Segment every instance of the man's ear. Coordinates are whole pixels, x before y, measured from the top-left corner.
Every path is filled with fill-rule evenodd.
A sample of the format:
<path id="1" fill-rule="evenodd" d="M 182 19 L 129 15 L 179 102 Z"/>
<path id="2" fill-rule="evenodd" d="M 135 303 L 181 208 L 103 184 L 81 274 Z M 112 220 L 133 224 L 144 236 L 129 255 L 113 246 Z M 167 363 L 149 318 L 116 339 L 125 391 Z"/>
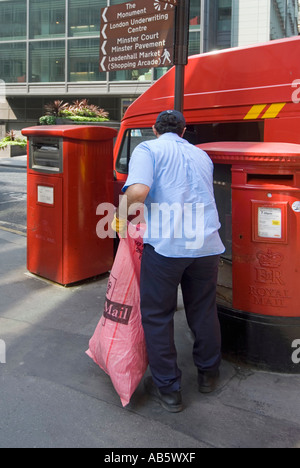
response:
<path id="1" fill-rule="evenodd" d="M 158 139 L 160 135 L 159 133 L 158 133 L 155 127 L 155 125 L 153 125 L 152 128 L 154 134 Z"/>

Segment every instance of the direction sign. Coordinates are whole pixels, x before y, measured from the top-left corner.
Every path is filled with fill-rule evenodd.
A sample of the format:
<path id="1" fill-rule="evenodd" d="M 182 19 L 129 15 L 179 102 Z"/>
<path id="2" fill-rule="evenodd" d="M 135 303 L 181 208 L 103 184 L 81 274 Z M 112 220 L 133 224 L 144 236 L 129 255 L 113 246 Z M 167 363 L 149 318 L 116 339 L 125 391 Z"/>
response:
<path id="1" fill-rule="evenodd" d="M 175 11 L 175 6 L 178 0 L 138 0 L 102 9 L 101 13 L 102 19 L 101 30 L 100 53 L 100 71 L 131 70 L 173 65 L 174 55 Z"/>

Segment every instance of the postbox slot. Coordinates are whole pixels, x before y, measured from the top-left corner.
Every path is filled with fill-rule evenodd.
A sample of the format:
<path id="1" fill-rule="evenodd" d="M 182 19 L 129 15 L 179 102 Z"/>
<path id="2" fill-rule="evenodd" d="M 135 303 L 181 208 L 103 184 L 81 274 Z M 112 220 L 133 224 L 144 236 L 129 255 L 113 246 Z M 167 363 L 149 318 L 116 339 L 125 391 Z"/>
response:
<path id="1" fill-rule="evenodd" d="M 292 174 L 247 174 L 247 184 L 254 185 L 263 185 L 267 184 L 285 186 L 293 186 L 294 184 L 294 175 Z"/>
<path id="2" fill-rule="evenodd" d="M 30 141 L 30 168 L 38 172 L 46 173 L 62 173 L 63 167 L 63 143 L 61 138 L 32 138 Z"/>
<path id="3" fill-rule="evenodd" d="M 228 260 L 232 260 L 232 193 L 231 189 L 232 183 L 231 166 L 224 164 L 215 164 L 214 175 L 214 187 L 215 197 L 221 225 L 220 233 L 223 243 L 226 247 L 226 251 L 223 256 Z"/>

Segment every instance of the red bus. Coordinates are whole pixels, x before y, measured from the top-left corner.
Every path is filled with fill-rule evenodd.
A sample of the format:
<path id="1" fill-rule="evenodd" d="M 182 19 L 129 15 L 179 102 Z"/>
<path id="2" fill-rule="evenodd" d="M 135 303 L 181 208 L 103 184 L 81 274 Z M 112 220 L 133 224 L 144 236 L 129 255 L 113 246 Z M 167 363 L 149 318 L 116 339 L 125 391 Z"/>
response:
<path id="1" fill-rule="evenodd" d="M 300 37 L 289 38 L 242 48 L 234 48 L 190 57 L 186 69 L 185 84 L 184 113 L 188 125 L 186 139 L 195 144 L 219 141 L 256 141 L 300 143 L 299 121 L 300 117 Z M 151 129 L 160 111 L 174 108 L 175 68 L 173 68 L 136 100 L 128 109 L 123 119 L 115 147 L 115 170 L 116 180 L 126 180 L 129 159 L 134 148 L 143 140 L 154 138 Z"/>
<path id="2" fill-rule="evenodd" d="M 300 144 L 300 37 L 293 37 L 262 44 L 213 52 L 190 57 L 186 67 L 185 82 L 184 113 L 187 123 L 186 139 L 196 145 L 212 142 L 275 142 Z M 300 371 L 300 365 L 296 368 L 291 359 L 291 337 L 300 339 L 300 308 L 299 316 L 288 323 L 279 323 L 277 318 L 256 316 L 254 320 L 247 312 L 233 310 L 231 294 L 232 282 L 232 224 L 231 165 L 215 164 L 215 192 L 222 226 L 221 236 L 226 248 L 220 273 L 220 282 L 218 302 L 224 340 L 230 353 L 236 342 L 242 343 L 240 337 L 244 336 L 246 345 L 255 348 L 260 341 L 265 340 L 266 346 L 274 348 L 274 339 L 278 350 L 278 355 L 269 355 L 267 348 L 260 353 L 252 352 L 256 357 L 247 360 L 260 366 L 264 360 L 267 368 L 274 370 Z M 174 108 L 175 68 L 173 68 L 130 106 L 123 118 L 114 151 L 115 201 L 117 205 L 120 191 L 128 172 L 128 165 L 133 150 L 142 141 L 154 138 L 152 127 L 160 111 Z M 282 326 L 290 338 L 281 343 L 279 338 L 282 334 Z M 243 358 L 243 354 L 249 356 L 247 349 L 234 351 Z M 249 325 L 254 334 L 249 342 Z"/>

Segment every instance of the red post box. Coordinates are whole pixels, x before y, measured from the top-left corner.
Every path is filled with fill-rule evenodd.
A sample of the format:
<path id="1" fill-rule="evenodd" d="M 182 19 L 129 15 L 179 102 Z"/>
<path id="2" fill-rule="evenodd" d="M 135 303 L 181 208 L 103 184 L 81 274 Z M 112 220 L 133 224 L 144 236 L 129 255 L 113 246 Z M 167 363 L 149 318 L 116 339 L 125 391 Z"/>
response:
<path id="1" fill-rule="evenodd" d="M 99 239 L 96 232 L 97 218 L 96 214 L 97 206 L 101 203 L 113 203 L 113 139 L 117 134 L 116 130 L 107 127 L 67 125 L 63 126 L 41 126 L 24 129 L 22 133 L 28 137 L 28 174 L 27 249 L 27 267 L 30 272 L 64 285 L 68 285 L 106 272 L 111 268 L 113 260 L 113 239 Z"/>
<path id="2" fill-rule="evenodd" d="M 256 314 L 284 317 L 300 317 L 300 151 L 300 145 L 273 143 L 244 145 L 243 153 L 244 157 L 250 159 L 242 165 L 234 165 L 232 169 L 232 208 L 233 226 L 233 307 Z"/>
<path id="3" fill-rule="evenodd" d="M 300 366 L 293 358 L 293 343 L 300 339 L 300 152 L 300 145 L 284 143 L 232 142 L 219 142 L 199 146 L 210 155 L 217 169 L 216 190 L 228 176 L 228 166 L 232 172 L 231 191 L 221 193 L 231 199 L 232 215 L 232 243 L 227 250 L 232 247 L 232 303 L 219 304 L 219 309 L 223 332 L 223 342 L 225 353 L 262 368 L 283 372 L 300 372 Z M 219 174 L 227 174 L 222 180 Z"/>

